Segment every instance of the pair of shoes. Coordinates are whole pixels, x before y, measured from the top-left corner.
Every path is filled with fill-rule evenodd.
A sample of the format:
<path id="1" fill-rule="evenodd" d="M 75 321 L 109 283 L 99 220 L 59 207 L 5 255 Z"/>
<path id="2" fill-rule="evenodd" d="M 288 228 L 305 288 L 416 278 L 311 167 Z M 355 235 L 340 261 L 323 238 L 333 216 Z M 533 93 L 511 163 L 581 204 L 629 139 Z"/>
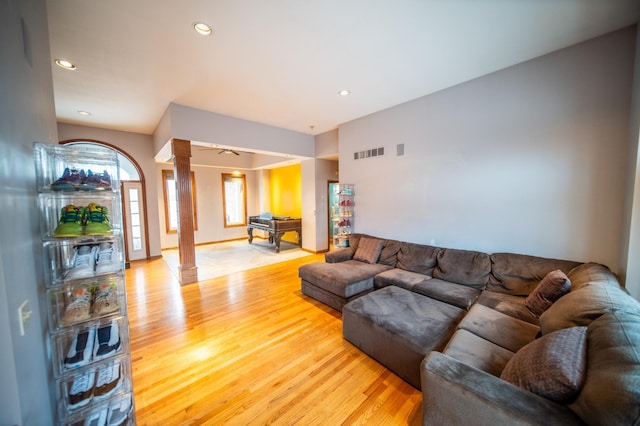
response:
<path id="1" fill-rule="evenodd" d="M 85 190 L 89 191 L 98 190 L 107 190 L 112 188 L 111 179 L 107 171 L 105 170 L 101 173 L 93 173 L 90 169 L 85 173 L 84 169 L 65 168 L 63 175 L 51 184 L 51 189 L 55 191 L 66 191 Z"/>
<path id="2" fill-rule="evenodd" d="M 87 286 L 82 286 L 74 290 L 71 297 L 71 302 L 65 309 L 61 322 L 65 325 L 71 324 L 86 320 L 90 318 L 92 300 L 93 298 L 91 289 Z"/>
<path id="3" fill-rule="evenodd" d="M 65 279 L 74 279 L 90 277 L 96 274 L 102 274 L 119 270 L 121 266 L 118 261 L 118 252 L 112 242 L 103 242 L 96 245 L 83 245 L 74 247 L 74 252 L 71 269 Z"/>
<path id="4" fill-rule="evenodd" d="M 119 307 L 117 287 L 117 283 L 111 280 L 108 282 L 104 282 L 95 286 L 95 284 L 83 285 L 73 290 L 71 297 L 71 301 L 67 306 L 61 320 L 62 325 L 71 325 L 89 319 L 92 313 L 99 316 L 116 311 Z"/>
<path id="5" fill-rule="evenodd" d="M 109 324 L 95 328 L 93 327 L 78 332 L 74 338 L 69 348 L 67 355 L 64 360 L 64 369 L 70 369 L 78 368 L 89 364 L 92 360 L 97 361 L 104 359 L 117 353 L 121 346 L 121 342 L 117 320 L 114 320 Z"/>
<path id="6" fill-rule="evenodd" d="M 91 203 L 85 207 L 78 207 L 72 204 L 62 207 L 60 215 L 59 222 L 54 232 L 54 237 L 73 237 L 85 235 L 108 235 L 112 233 L 112 229 L 110 224 L 107 207 L 98 205 L 97 203 Z"/>
<path id="7" fill-rule="evenodd" d="M 114 393 L 121 383 L 121 365 L 119 360 L 99 368 L 97 372 L 93 370 L 75 376 L 69 387 L 68 398 L 68 407 L 73 410 L 87 405 L 93 399 L 100 400 L 105 398 Z"/>
<path id="8" fill-rule="evenodd" d="M 123 399 L 113 402 L 108 408 L 104 408 L 99 411 L 94 412 L 89 415 L 84 422 L 78 422 L 77 425 L 92 426 L 118 426 L 124 423 L 132 410 L 131 395 Z"/>

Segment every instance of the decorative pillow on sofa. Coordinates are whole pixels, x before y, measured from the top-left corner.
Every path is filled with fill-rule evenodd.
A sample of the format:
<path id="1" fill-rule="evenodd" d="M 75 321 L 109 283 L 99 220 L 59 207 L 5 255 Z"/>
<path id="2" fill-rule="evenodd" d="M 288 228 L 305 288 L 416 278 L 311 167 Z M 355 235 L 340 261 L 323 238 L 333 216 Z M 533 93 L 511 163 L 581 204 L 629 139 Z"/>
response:
<path id="1" fill-rule="evenodd" d="M 556 270 L 550 272 L 543 278 L 535 289 L 529 294 L 524 303 L 527 309 L 537 318 L 557 300 L 562 296 L 570 291 L 571 287 L 571 283 L 565 273 L 560 270 Z"/>
<path id="2" fill-rule="evenodd" d="M 563 329 L 541 337 L 526 345 L 517 352 L 508 362 L 501 374 L 502 379 L 531 392 L 559 403 L 567 402 L 578 395 L 584 383 L 586 372 L 587 344 L 587 327 L 582 326 Z"/>
<path id="3" fill-rule="evenodd" d="M 356 250 L 353 258 L 356 260 L 368 263 L 373 264 L 377 262 L 380 256 L 385 241 L 373 238 L 362 237 L 359 242 L 358 246 Z"/>

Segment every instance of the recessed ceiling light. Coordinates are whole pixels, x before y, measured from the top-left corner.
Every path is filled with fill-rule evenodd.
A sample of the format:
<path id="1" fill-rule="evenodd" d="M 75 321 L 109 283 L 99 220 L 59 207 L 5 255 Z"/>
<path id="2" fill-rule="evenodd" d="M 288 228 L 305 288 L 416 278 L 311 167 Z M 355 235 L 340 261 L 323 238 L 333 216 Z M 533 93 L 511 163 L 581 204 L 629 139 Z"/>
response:
<path id="1" fill-rule="evenodd" d="M 90 112 L 86 111 L 79 110 L 78 112 L 77 110 L 78 114 L 85 116 L 90 116 L 91 114 Z"/>
<path id="2" fill-rule="evenodd" d="M 66 60 L 62 59 L 55 59 L 55 64 L 64 69 L 71 70 L 76 70 L 77 66 L 72 63 Z"/>
<path id="3" fill-rule="evenodd" d="M 213 31 L 212 32 L 212 28 L 208 25 L 204 23 L 200 22 L 197 22 L 193 24 L 195 31 L 202 35 L 211 35 Z"/>
<path id="4" fill-rule="evenodd" d="M 343 96 L 347 96 L 351 93 L 350 92 L 349 90 L 340 90 L 338 93 L 339 95 Z"/>

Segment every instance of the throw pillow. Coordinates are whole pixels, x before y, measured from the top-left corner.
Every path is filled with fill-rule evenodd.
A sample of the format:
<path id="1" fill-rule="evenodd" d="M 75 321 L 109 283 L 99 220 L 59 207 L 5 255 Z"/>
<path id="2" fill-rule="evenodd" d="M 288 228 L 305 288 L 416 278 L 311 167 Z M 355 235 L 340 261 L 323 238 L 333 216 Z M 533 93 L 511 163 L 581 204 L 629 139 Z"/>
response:
<path id="1" fill-rule="evenodd" d="M 571 288 L 571 283 L 567 276 L 560 270 L 556 270 L 550 272 L 543 278 L 535 289 L 529 294 L 524 303 L 526 308 L 537 318 L 557 300 L 563 295 L 569 292 Z"/>
<path id="2" fill-rule="evenodd" d="M 362 237 L 359 242 L 358 246 L 354 255 L 354 260 L 356 260 L 368 263 L 373 264 L 377 262 L 380 256 L 382 249 L 384 245 L 384 240 Z"/>
<path id="3" fill-rule="evenodd" d="M 538 395 L 559 403 L 567 402 L 578 395 L 585 380 L 587 349 L 587 327 L 582 326 L 563 329 L 543 336 L 524 346 L 509 360 L 501 374 L 500 378 Z"/>

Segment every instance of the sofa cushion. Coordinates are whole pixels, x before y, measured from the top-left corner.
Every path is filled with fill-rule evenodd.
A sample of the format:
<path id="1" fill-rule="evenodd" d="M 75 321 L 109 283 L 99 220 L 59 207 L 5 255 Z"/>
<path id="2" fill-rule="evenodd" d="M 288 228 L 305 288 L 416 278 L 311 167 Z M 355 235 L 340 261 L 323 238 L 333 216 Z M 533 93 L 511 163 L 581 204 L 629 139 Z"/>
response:
<path id="1" fill-rule="evenodd" d="M 491 263 L 489 254 L 474 251 L 451 249 L 441 249 L 437 255 L 437 264 L 433 272 L 433 277 L 448 281 L 473 287 L 482 290 L 486 287 L 491 271 Z"/>
<path id="2" fill-rule="evenodd" d="M 484 371 L 497 377 L 499 377 L 508 361 L 513 357 L 515 353 L 480 337 L 464 329 L 458 329 L 449 342 L 443 353 L 469 365 Z"/>
<path id="3" fill-rule="evenodd" d="M 480 304 L 475 304 L 461 322 L 458 328 L 464 329 L 515 353 L 523 347 L 535 339 L 539 331 L 539 327 L 535 325 L 512 317 Z"/>
<path id="4" fill-rule="evenodd" d="M 609 268 L 603 265 L 591 262 L 581 265 L 571 270 L 567 275 L 571 282 L 571 291 L 579 290 L 579 289 L 588 284 L 596 284 L 609 285 L 618 288 L 620 285 L 614 274 L 610 270 Z"/>
<path id="5" fill-rule="evenodd" d="M 354 260 L 348 260 L 340 263 L 314 263 L 303 265 L 298 270 L 299 277 L 316 286 L 337 295 L 345 298 L 349 298 L 359 293 L 373 289 L 374 276 L 379 273 L 389 269 L 388 265 L 370 264 Z"/>
<path id="6" fill-rule="evenodd" d="M 543 336 L 527 345 L 517 352 L 506 365 L 500 377 L 505 380 L 525 389 L 544 397 L 560 403 L 566 402 L 574 398 L 580 391 L 584 382 L 587 365 L 587 327 L 571 327 Z"/>
<path id="7" fill-rule="evenodd" d="M 640 311 L 640 303 L 623 290 L 620 286 L 606 285 L 595 283 L 588 283 L 583 285 L 577 290 L 569 292 L 557 301 L 541 315 L 539 321 L 542 334 L 548 334 L 554 331 L 564 328 L 587 325 L 594 320 L 605 313 L 629 307 Z"/>
<path id="8" fill-rule="evenodd" d="M 384 244 L 384 240 L 368 237 L 364 237 L 360 239 L 359 244 L 355 252 L 353 259 L 359 261 L 365 262 L 371 264 L 377 263 L 381 253 Z"/>
<path id="9" fill-rule="evenodd" d="M 557 300 L 563 295 L 570 291 L 571 283 L 565 273 L 559 270 L 555 270 L 548 273 L 532 292 L 524 301 L 525 307 L 537 318 Z"/>
<path id="10" fill-rule="evenodd" d="M 508 253 L 495 253 L 491 255 L 492 271 L 492 275 L 489 283 L 486 289 L 498 292 L 525 296 L 529 295 L 538 284 L 550 271 L 558 269 L 566 274 L 581 263 L 571 261 L 551 259 L 525 255 Z"/>
<path id="11" fill-rule="evenodd" d="M 398 268 L 394 268 L 377 274 L 374 279 L 374 284 L 376 288 L 382 288 L 390 285 L 394 285 L 409 290 L 413 290 L 416 284 L 432 279 L 430 278 L 432 277 Z"/>
<path id="12" fill-rule="evenodd" d="M 423 280 L 422 282 L 416 283 L 412 290 L 415 292 L 455 306 L 468 311 L 481 293 L 481 291 L 475 288 L 434 278 L 429 280 Z"/>
<path id="13" fill-rule="evenodd" d="M 524 305 L 524 301 L 525 297 L 512 295 L 508 294 L 486 290 L 484 290 L 478 299 L 477 303 L 489 307 L 505 314 L 533 324 L 538 325 L 539 323 L 538 319 L 532 315 Z"/>
<path id="14" fill-rule="evenodd" d="M 397 254 L 397 262 L 396 267 L 402 269 L 426 275 L 431 276 L 437 261 L 436 257 L 440 249 L 435 247 L 411 243 L 401 243 L 400 249 Z"/>
<path id="15" fill-rule="evenodd" d="M 386 240 L 377 263 L 389 266 L 395 268 L 397 264 L 397 255 L 400 250 L 401 246 L 401 242 L 394 240 Z"/>
<path id="16" fill-rule="evenodd" d="M 636 425 L 640 423 L 640 311 L 631 309 L 624 309 L 614 312 L 606 313 L 589 324 L 587 335 L 587 367 L 586 378 L 582 390 L 575 401 L 568 406 L 581 417 L 591 424 L 610 425 Z"/>

